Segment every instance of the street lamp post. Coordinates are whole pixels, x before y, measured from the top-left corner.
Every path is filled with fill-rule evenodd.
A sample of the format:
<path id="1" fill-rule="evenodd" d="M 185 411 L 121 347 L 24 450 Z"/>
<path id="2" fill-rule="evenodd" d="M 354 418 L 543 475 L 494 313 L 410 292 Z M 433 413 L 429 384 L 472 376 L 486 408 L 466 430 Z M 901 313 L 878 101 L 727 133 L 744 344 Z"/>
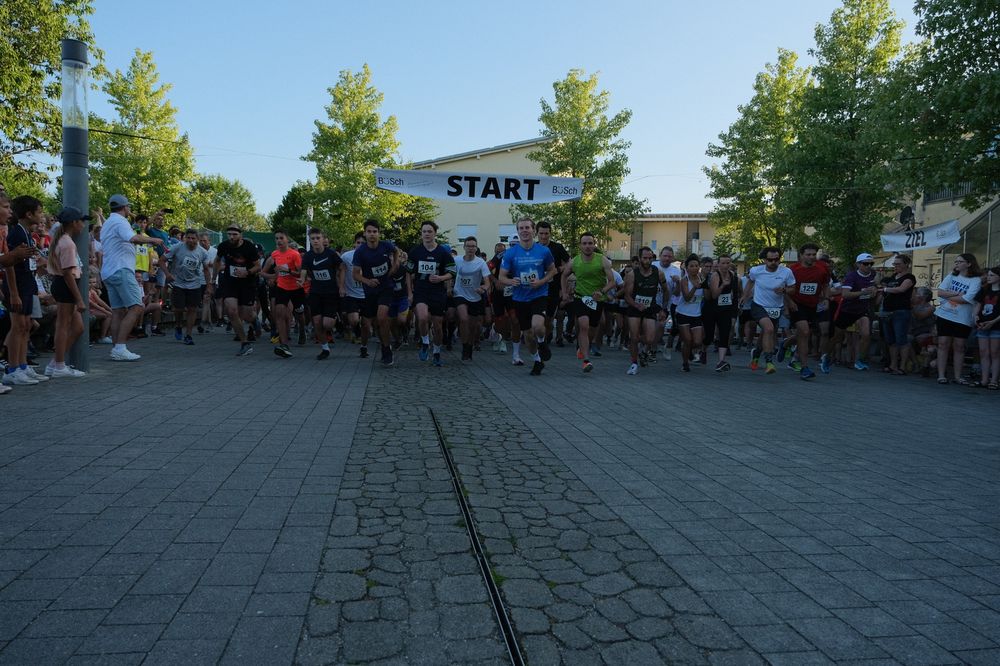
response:
<path id="1" fill-rule="evenodd" d="M 79 40 L 67 38 L 61 41 L 62 77 L 61 107 L 62 113 L 63 205 L 76 207 L 86 214 L 89 209 L 88 177 L 89 153 L 87 93 L 88 85 L 88 57 L 86 44 Z M 83 314 L 84 329 L 70 351 L 70 363 L 81 371 L 89 371 L 89 299 L 85 298 L 88 308 Z M 89 294 L 89 260 L 90 236 L 85 225 L 84 231 L 76 240 L 77 250 L 82 263 L 79 287 L 81 294 Z"/>

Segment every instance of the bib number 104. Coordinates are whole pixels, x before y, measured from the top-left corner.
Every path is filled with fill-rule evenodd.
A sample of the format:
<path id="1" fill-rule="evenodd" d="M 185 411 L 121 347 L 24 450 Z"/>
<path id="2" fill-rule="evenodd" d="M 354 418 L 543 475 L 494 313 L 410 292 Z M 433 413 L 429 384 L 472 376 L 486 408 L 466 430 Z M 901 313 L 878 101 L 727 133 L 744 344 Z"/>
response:
<path id="1" fill-rule="evenodd" d="M 918 248 L 926 246 L 926 243 L 924 231 L 910 231 L 905 233 L 906 237 L 905 248 L 910 249 Z"/>

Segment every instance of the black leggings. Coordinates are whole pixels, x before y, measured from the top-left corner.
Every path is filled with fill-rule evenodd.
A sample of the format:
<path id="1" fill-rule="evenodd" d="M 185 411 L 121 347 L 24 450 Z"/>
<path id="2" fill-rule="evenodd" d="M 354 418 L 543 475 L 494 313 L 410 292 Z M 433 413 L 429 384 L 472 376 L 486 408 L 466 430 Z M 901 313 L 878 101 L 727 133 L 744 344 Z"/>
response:
<path id="1" fill-rule="evenodd" d="M 704 325 L 704 342 L 706 346 L 712 343 L 716 337 L 716 331 L 718 334 L 718 346 L 721 348 L 728 348 L 730 344 L 730 339 L 734 313 L 732 309 L 728 308 L 723 309 L 709 308 L 704 308 L 702 314 L 702 318 Z"/>

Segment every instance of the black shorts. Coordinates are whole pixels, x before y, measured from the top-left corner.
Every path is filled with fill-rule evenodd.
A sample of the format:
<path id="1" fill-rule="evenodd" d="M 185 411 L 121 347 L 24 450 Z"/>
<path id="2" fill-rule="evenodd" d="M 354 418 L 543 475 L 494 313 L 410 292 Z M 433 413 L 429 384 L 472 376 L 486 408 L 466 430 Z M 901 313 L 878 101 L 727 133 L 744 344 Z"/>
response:
<path id="1" fill-rule="evenodd" d="M 278 287 L 273 290 L 273 293 L 276 305 L 286 305 L 291 303 L 297 308 L 303 305 L 305 301 L 305 293 L 303 289 L 288 290 Z"/>
<path id="2" fill-rule="evenodd" d="M 350 296 L 346 296 L 340 300 L 340 312 L 343 314 L 353 314 L 362 312 L 364 307 L 365 299 Z"/>
<path id="3" fill-rule="evenodd" d="M 559 290 L 554 293 L 550 292 L 546 300 L 546 312 L 548 317 L 554 317 L 561 303 L 561 294 Z"/>
<path id="4" fill-rule="evenodd" d="M 532 319 L 534 315 L 545 317 L 546 313 L 545 309 L 547 296 L 525 302 L 519 301 L 513 301 L 513 309 L 516 314 L 521 332 L 532 329 Z"/>
<path id="5" fill-rule="evenodd" d="M 674 320 L 678 327 L 685 326 L 692 328 L 700 328 L 704 327 L 703 319 L 699 316 L 692 316 L 679 313 L 675 313 Z"/>
<path id="6" fill-rule="evenodd" d="M 174 286 L 171 289 L 171 303 L 174 310 L 177 311 L 188 309 L 198 308 L 201 304 L 203 292 L 203 287 L 187 289 Z"/>
<path id="7" fill-rule="evenodd" d="M 571 303 L 569 309 L 571 314 L 574 319 L 578 319 L 587 316 L 590 328 L 596 327 L 600 324 L 601 314 L 603 307 L 602 303 L 596 302 L 597 307 L 593 309 L 587 306 L 581 299 L 577 297 Z"/>
<path id="8" fill-rule="evenodd" d="M 677 322 L 676 311 L 676 304 L 670 304 L 669 309 L 671 319 L 671 323 L 670 334 L 674 336 L 679 335 L 679 327 Z"/>
<path id="9" fill-rule="evenodd" d="M 940 337 L 958 338 L 965 340 L 971 335 L 972 327 L 936 316 L 935 316 L 937 336 Z"/>
<path id="10" fill-rule="evenodd" d="M 449 299 L 446 294 L 422 293 L 415 291 L 412 304 L 415 310 L 417 305 L 422 303 L 426 305 L 431 316 L 438 317 L 444 316 L 447 309 L 454 306 L 448 303 Z"/>
<path id="11" fill-rule="evenodd" d="M 8 310 L 16 314 L 21 314 L 29 317 L 32 314 L 34 297 L 36 293 L 37 286 L 33 276 L 26 276 L 23 274 L 18 274 L 17 289 L 21 303 L 21 307 L 16 310 L 11 307 L 9 295 L 9 286 L 6 280 L 2 281 L 3 289 L 3 300 Z"/>
<path id="12" fill-rule="evenodd" d="M 389 309 L 395 300 L 395 294 L 392 286 L 374 292 L 366 293 L 366 296 L 361 313 L 364 318 L 373 319 L 377 318 L 379 307 L 384 306 Z"/>
<path id="13" fill-rule="evenodd" d="M 789 313 L 789 321 L 793 326 L 800 321 L 805 321 L 811 326 L 817 324 L 819 319 L 816 307 L 799 304 L 797 304 L 797 310 Z"/>
<path id="14" fill-rule="evenodd" d="M 456 308 L 464 306 L 466 307 L 468 316 L 473 317 L 480 317 L 485 315 L 485 305 L 482 299 L 478 301 L 470 301 L 461 297 L 455 297 L 454 299 Z"/>
<path id="15" fill-rule="evenodd" d="M 845 330 L 862 318 L 868 317 L 870 320 L 870 316 L 867 311 L 857 312 L 856 313 L 839 311 L 834 318 L 834 325 L 838 328 Z"/>
<path id="16" fill-rule="evenodd" d="M 513 305 L 512 296 L 504 296 L 502 291 L 493 291 L 492 305 L 494 316 L 498 318 L 502 317 L 513 310 Z"/>
<path id="17" fill-rule="evenodd" d="M 221 298 L 228 299 L 236 299 L 239 306 L 253 306 L 256 301 L 257 291 L 256 278 L 230 278 L 222 279 L 220 287 L 222 293 Z"/>
<path id="18" fill-rule="evenodd" d="M 763 319 L 770 319 L 774 325 L 774 328 L 777 329 L 777 325 L 782 313 L 782 308 L 766 308 L 756 303 L 752 303 L 750 311 L 751 319 L 755 322 L 759 322 Z M 777 311 L 776 316 L 772 317 L 773 311 Z"/>
<path id="19" fill-rule="evenodd" d="M 655 303 L 653 303 L 648 307 L 643 312 L 631 307 L 626 307 L 626 316 L 629 318 L 655 319 L 661 310 L 660 306 Z"/>
<path id="20" fill-rule="evenodd" d="M 313 317 L 320 316 L 330 318 L 336 317 L 340 307 L 340 298 L 338 293 L 317 293 L 314 291 L 308 295 L 308 303 Z"/>
<path id="21" fill-rule="evenodd" d="M 72 304 L 76 302 L 74 297 L 69 289 L 66 281 L 62 275 L 56 275 L 53 279 L 50 288 L 50 292 L 54 299 L 57 303 Z"/>
<path id="22" fill-rule="evenodd" d="M 750 309 L 741 309 L 739 316 L 739 324 L 743 325 L 749 322 L 753 321 Z"/>

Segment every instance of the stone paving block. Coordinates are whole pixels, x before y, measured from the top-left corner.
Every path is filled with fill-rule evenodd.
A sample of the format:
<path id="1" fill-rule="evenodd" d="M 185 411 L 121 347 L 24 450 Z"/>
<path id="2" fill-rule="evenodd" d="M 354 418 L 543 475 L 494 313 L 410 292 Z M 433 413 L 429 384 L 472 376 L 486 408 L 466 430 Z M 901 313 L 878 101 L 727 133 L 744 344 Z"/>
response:
<path id="1" fill-rule="evenodd" d="M 82 654 L 99 654 L 148 652 L 164 630 L 164 624 L 133 624 L 128 625 L 100 626 L 81 643 L 77 651 Z"/>

